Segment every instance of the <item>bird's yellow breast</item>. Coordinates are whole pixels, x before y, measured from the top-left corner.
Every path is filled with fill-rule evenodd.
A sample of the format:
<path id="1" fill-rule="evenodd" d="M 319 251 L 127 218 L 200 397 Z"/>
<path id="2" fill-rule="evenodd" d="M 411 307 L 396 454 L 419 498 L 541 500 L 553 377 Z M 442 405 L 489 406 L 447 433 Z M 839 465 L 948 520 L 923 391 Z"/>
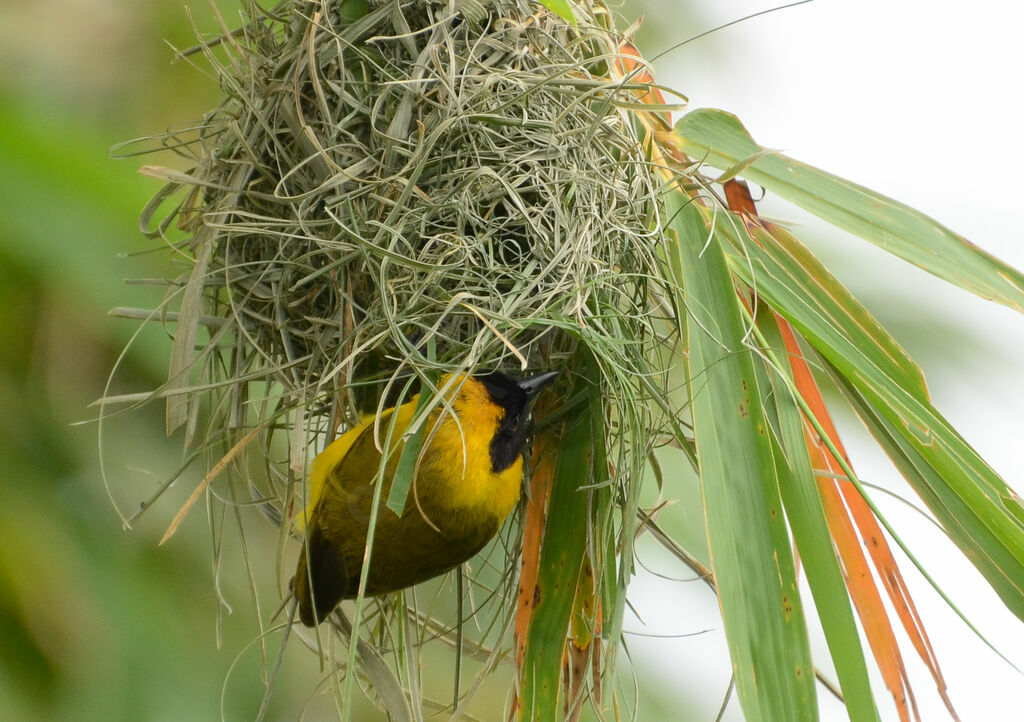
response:
<path id="1" fill-rule="evenodd" d="M 518 456 L 509 467 L 496 473 L 492 469 L 491 442 L 506 412 L 494 403 L 484 387 L 470 378 L 463 386 L 453 404 L 454 415 L 442 411 L 433 423 L 440 425 L 431 445 L 437 444 L 436 454 L 431 454 L 433 463 L 447 467 L 449 476 L 448 492 L 453 506 L 490 512 L 503 520 L 519 499 L 523 474 L 522 458 Z"/>
<path id="2" fill-rule="evenodd" d="M 518 457 L 510 466 L 497 473 L 492 469 L 491 442 L 505 412 L 493 402 L 483 385 L 470 378 L 456 377 L 448 393 L 449 405 L 442 405 L 432 412 L 426 423 L 424 443 L 407 506 L 415 506 L 438 528 L 485 524 L 498 526 L 519 500 L 523 473 L 522 458 Z M 310 474 L 306 511 L 295 516 L 295 531 L 301 534 L 329 484 L 329 480 L 340 464 L 353 464 L 345 458 L 362 434 L 373 434 L 376 417 L 367 415 L 360 422 L 329 445 L 313 461 Z M 419 395 L 396 409 L 388 409 L 380 415 L 380 435 L 385 437 L 392 413 L 397 413 L 392 437 L 395 450 L 390 456 L 393 465 L 400 453 L 399 446 L 414 417 Z M 383 495 L 389 490 L 394 471 L 390 469 L 385 473 Z M 365 484 L 371 483 L 376 471 L 367 469 Z M 442 389 L 450 377 L 444 377 L 441 384 Z"/>

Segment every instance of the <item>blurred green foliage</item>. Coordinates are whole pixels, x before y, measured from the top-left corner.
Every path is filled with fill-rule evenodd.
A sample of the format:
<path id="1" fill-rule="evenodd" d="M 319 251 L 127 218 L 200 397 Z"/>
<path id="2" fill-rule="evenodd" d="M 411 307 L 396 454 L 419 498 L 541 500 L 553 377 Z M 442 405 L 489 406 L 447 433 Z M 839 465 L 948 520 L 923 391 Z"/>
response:
<path id="1" fill-rule="evenodd" d="M 137 178 L 135 162 L 113 163 L 106 154 L 112 143 L 196 116 L 216 101 L 217 88 L 185 65 L 167 66 L 173 52 L 159 38 L 184 46 L 192 35 L 179 3 L 97 3 L 5 4 L 0 14 L 0 190 L 0 298 L 4 309 L 0 326 L 0 456 L 5 462 L 0 484 L 0 718 L 33 720 L 210 719 L 220 717 L 222 689 L 229 678 L 222 711 L 226 718 L 254 718 L 262 697 L 257 655 L 248 654 L 230 679 L 228 669 L 255 631 L 244 613 L 226 618 L 220 650 L 216 644 L 217 599 L 211 580 L 208 541 L 201 514 L 168 546 L 158 549 L 155 542 L 175 503 L 133 531 L 124 532 L 104 489 L 97 457 L 96 409 L 87 405 L 103 394 L 106 376 L 137 324 L 107 318 L 110 306 L 154 304 L 153 289 L 124 286 L 124 276 L 166 275 L 166 252 L 131 259 L 118 255 L 146 248 L 134 221 L 157 182 Z M 132 415 L 128 424 L 112 425 L 104 443 L 112 495 L 126 506 L 150 494 L 153 482 L 179 464 L 180 442 L 163 436 L 160 409 L 154 406 Z M 158 329 L 142 335 L 123 363 L 115 388 L 136 391 L 156 387 L 166 364 L 167 335 Z M 225 597 L 244 601 L 245 587 L 229 576 Z"/>

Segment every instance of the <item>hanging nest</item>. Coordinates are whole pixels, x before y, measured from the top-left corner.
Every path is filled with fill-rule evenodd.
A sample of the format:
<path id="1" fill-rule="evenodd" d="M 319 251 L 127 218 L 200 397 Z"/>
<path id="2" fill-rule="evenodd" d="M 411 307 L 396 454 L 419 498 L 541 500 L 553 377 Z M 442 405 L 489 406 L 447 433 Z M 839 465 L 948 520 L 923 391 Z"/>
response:
<path id="1" fill-rule="evenodd" d="M 656 356 L 665 334 L 660 244 L 657 188 L 634 112 L 645 85 L 613 77 L 621 44 L 603 7 L 576 7 L 576 25 L 526 0 L 370 1 L 314 2 L 287 0 L 268 11 L 250 4 L 244 25 L 182 55 L 205 54 L 225 94 L 225 101 L 188 132 L 169 132 L 160 142 L 195 162 L 186 174 L 167 172 L 168 183 L 143 214 L 145 225 L 179 249 L 187 265 L 170 290 L 161 312 L 179 308 L 167 395 L 169 431 L 186 425 L 189 448 L 207 448 L 210 468 L 228 454 L 233 463 L 220 498 L 242 503 L 256 499 L 280 519 L 294 513 L 304 471 L 314 453 L 360 415 L 404 400 L 433 374 L 453 370 L 504 370 L 513 374 L 563 368 L 566 389 L 583 353 L 592 360 L 607 423 L 606 446 L 618 502 L 634 499 L 639 471 L 661 425 L 647 400 L 668 382 Z M 516 556 L 513 550 L 495 564 L 509 570 Z M 507 615 L 509 589 L 498 598 Z"/>
<path id="2" fill-rule="evenodd" d="M 653 188 L 649 170 L 625 103 L 635 102 L 630 86 L 610 81 L 607 68 L 617 46 L 599 18 L 581 18 L 578 27 L 528 2 L 398 3 L 367 4 L 350 0 L 338 3 L 285 2 L 225 42 L 229 64 L 208 49 L 228 98 L 202 121 L 198 142 L 172 143 L 197 154 L 190 195 L 172 214 L 192 237 L 186 242 L 196 263 L 188 277 L 203 284 L 201 312 L 228 321 L 239 341 L 232 367 L 218 381 L 266 377 L 293 401 L 333 400 L 353 384 L 429 368 L 556 368 L 568 363 L 583 335 L 613 333 L 608 343 L 621 344 L 621 333 L 598 325 L 607 308 L 645 327 L 647 280 L 654 273 L 657 237 L 651 230 Z"/>

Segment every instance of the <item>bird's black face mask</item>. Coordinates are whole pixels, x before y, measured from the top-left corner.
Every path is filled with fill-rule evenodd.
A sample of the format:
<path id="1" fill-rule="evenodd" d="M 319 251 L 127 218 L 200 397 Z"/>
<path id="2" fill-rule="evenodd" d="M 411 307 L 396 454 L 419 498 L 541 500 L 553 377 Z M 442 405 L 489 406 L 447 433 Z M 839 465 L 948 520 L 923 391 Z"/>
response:
<path id="1" fill-rule="evenodd" d="M 517 381 L 503 374 L 496 372 L 476 377 L 484 385 L 493 401 L 505 410 L 505 415 L 497 429 L 490 445 L 490 451 L 493 473 L 499 473 L 512 465 L 521 453 L 529 432 L 529 402 L 540 390 L 557 376 L 559 372 L 551 372 Z"/>

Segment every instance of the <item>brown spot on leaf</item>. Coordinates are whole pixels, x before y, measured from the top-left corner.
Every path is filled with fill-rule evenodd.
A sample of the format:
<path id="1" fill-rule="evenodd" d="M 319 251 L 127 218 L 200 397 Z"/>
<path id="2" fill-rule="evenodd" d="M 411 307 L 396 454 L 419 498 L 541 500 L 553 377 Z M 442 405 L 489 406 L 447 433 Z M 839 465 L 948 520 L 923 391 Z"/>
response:
<path id="1" fill-rule="evenodd" d="M 739 405 L 740 416 L 744 418 L 749 415 L 746 404 L 745 402 L 741 402 Z"/>

